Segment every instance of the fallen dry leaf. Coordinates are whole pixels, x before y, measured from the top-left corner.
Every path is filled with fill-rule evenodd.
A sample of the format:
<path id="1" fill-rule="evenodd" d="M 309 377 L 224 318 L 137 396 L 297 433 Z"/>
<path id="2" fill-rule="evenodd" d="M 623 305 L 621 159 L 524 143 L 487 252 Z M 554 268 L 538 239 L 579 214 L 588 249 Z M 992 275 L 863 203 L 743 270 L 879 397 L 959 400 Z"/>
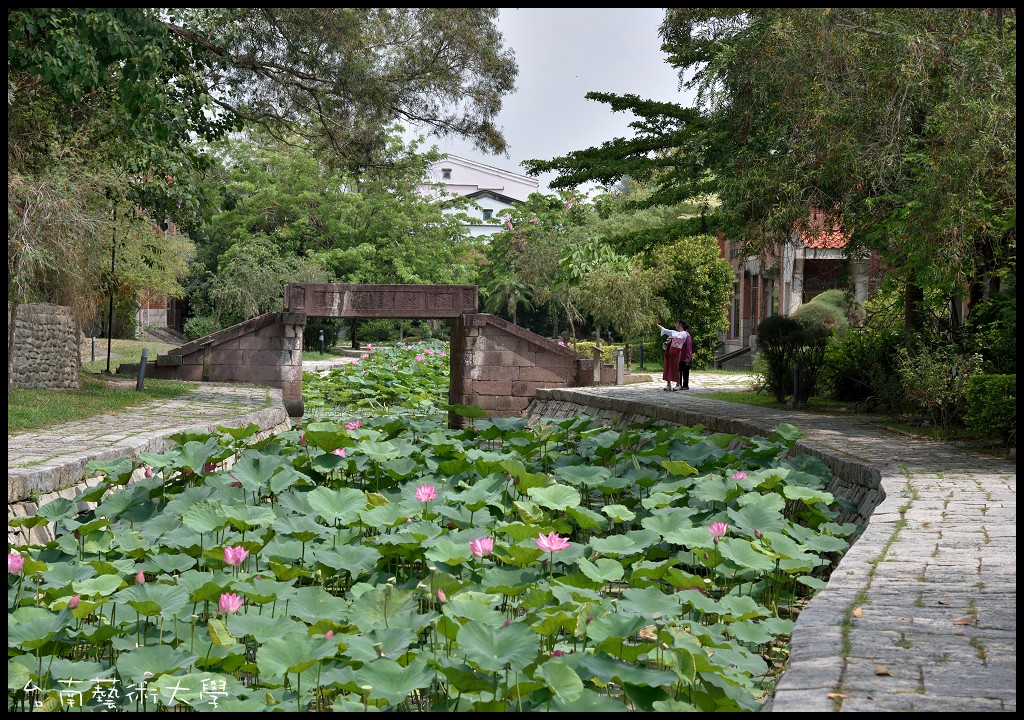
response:
<path id="1" fill-rule="evenodd" d="M 651 626 L 647 626 L 641 629 L 638 634 L 640 638 L 644 640 L 653 641 L 657 639 L 656 628 L 652 624 Z"/>
<path id="2" fill-rule="evenodd" d="M 863 610 L 859 607 L 854 609 L 852 613 L 854 617 L 859 618 L 863 617 Z"/>
<path id="3" fill-rule="evenodd" d="M 939 600 L 937 603 L 939 605 L 944 605 L 942 606 L 949 605 L 949 603 L 948 602 Z"/>
<path id="4" fill-rule="evenodd" d="M 971 625 L 977 623 L 977 616 L 972 615 L 964 617 L 953 622 L 954 625 Z"/>
<path id="5" fill-rule="evenodd" d="M 878 676 L 892 676 L 892 673 L 883 665 L 879 664 L 874 667 L 874 674 Z"/>
<path id="6" fill-rule="evenodd" d="M 830 699 L 846 699 L 850 697 L 850 696 L 842 693 L 835 692 L 831 693 L 828 693 L 827 696 Z"/>

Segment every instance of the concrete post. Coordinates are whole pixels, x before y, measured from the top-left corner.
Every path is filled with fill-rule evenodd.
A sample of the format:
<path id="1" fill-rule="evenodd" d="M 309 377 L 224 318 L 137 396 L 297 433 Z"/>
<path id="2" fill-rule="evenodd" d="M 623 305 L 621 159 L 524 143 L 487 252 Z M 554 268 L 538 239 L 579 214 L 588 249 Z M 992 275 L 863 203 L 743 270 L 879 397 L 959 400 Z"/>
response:
<path id="1" fill-rule="evenodd" d="M 616 385 L 624 385 L 624 352 L 622 348 L 620 348 L 615 351 L 616 365 Z"/>
<path id="2" fill-rule="evenodd" d="M 594 385 L 600 385 L 601 381 L 601 374 L 602 364 L 600 346 L 593 348 L 593 381 Z"/>

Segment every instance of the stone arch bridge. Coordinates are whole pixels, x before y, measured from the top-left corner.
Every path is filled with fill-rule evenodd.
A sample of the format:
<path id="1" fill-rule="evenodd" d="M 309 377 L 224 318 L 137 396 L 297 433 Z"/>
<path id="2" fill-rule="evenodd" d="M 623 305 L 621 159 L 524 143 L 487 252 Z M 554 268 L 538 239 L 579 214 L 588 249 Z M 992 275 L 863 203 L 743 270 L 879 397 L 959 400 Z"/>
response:
<path id="1" fill-rule="evenodd" d="M 196 381 L 231 381 L 261 384 L 281 389 L 284 405 L 291 417 L 301 417 L 305 409 L 302 396 L 302 355 L 303 331 L 307 318 L 392 319 L 423 319 L 448 321 L 450 328 L 450 403 L 479 407 L 490 417 L 521 417 L 539 388 L 577 387 L 615 381 L 615 370 L 585 357 L 575 351 L 490 314 L 478 313 L 478 288 L 472 285 L 381 285 L 328 283 L 286 285 L 284 312 L 265 314 L 183 345 L 147 363 L 146 376 Z M 118 372 L 136 375 L 139 366 L 121 365 Z M 464 419 L 450 412 L 449 424 L 457 428 Z"/>

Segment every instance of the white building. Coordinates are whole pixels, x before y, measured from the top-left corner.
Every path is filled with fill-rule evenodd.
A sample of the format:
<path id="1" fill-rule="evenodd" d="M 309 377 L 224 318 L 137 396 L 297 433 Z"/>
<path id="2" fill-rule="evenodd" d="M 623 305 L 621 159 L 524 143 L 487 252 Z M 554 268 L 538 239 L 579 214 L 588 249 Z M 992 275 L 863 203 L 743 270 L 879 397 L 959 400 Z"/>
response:
<path id="1" fill-rule="evenodd" d="M 453 213 L 461 212 L 470 216 L 472 220 L 467 226 L 472 236 L 495 234 L 502 229 L 503 219 L 514 206 L 525 201 L 531 193 L 539 192 L 539 180 L 456 156 L 448 155 L 443 159 L 431 164 L 428 169 L 428 181 L 443 186 L 424 184 L 419 186 L 420 192 L 427 196 L 441 201 L 454 196 L 469 198 L 475 204 L 466 210 L 445 209 Z"/>

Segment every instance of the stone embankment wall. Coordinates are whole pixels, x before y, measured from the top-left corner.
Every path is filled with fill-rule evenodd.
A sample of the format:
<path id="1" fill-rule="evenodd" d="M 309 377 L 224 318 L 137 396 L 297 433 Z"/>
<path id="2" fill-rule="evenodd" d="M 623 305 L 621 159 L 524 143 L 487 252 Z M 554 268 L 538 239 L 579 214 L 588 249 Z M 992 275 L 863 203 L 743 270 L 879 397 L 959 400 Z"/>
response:
<path id="1" fill-rule="evenodd" d="M 78 325 L 69 308 L 60 305 L 41 303 L 30 303 L 18 305 L 15 326 L 14 349 L 11 372 L 12 378 L 12 387 L 42 389 L 79 389 L 80 350 Z M 8 350 L 10 353 L 10 336 L 8 335 Z M 8 303 L 8 323 L 11 308 Z"/>

